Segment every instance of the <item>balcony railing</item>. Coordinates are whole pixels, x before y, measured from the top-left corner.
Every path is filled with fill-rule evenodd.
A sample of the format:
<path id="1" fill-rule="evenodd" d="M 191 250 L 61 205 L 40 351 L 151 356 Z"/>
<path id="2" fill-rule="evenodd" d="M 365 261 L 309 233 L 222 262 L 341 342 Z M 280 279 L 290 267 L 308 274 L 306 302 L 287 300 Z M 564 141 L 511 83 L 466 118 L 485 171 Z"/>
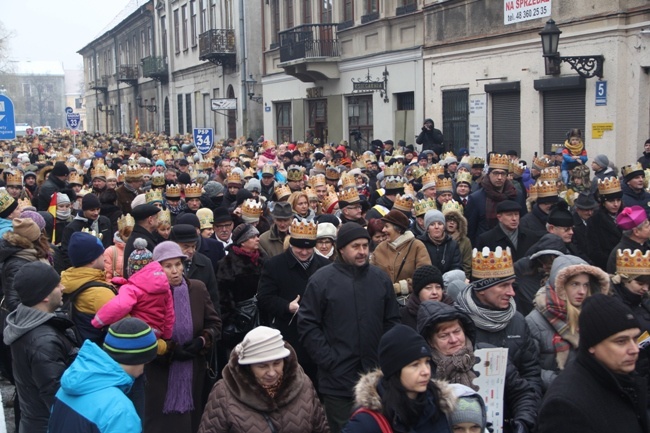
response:
<path id="1" fill-rule="evenodd" d="M 109 77 L 108 75 L 104 75 L 100 77 L 99 77 L 95 80 L 91 80 L 88 84 L 88 88 L 92 90 L 107 91 L 108 85 L 108 81 Z"/>
<path id="2" fill-rule="evenodd" d="M 298 26 L 280 33 L 280 61 L 285 62 L 298 59 L 309 58 L 336 57 L 340 56 L 340 44 L 336 35 L 337 23 L 331 23 L 329 24 L 311 24 Z"/>
<path id="3" fill-rule="evenodd" d="M 199 60 L 207 60 L 218 65 L 231 65 L 235 64 L 236 56 L 235 31 L 230 29 L 211 29 L 199 35 Z"/>
<path id="4" fill-rule="evenodd" d="M 168 77 L 168 68 L 167 63 L 164 57 L 160 56 L 150 56 L 142 59 L 142 63 L 143 77 L 151 78 L 158 81 L 166 81 Z"/>
<path id="5" fill-rule="evenodd" d="M 417 11 L 417 3 L 413 3 L 402 6 L 396 8 L 396 16 L 404 15 L 410 13 Z"/>
<path id="6" fill-rule="evenodd" d="M 139 76 L 139 70 L 137 65 L 127 64 L 129 65 L 119 65 L 118 71 L 118 75 L 117 80 L 123 82 L 130 82 L 137 81 Z"/>

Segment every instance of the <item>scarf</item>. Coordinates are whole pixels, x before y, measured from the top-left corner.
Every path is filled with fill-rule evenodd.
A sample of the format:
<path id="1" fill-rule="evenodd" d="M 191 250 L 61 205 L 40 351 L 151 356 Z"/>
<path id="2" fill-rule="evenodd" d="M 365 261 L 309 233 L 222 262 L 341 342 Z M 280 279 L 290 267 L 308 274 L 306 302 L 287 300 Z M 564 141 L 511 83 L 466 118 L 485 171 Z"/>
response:
<path id="1" fill-rule="evenodd" d="M 136 195 L 138 195 L 138 190 L 126 182 L 124 182 L 123 185 L 126 190 Z"/>
<path id="2" fill-rule="evenodd" d="M 184 210 L 186 206 L 184 201 L 180 200 L 178 205 L 174 206 L 170 205 L 169 202 L 165 202 L 165 207 L 169 210 L 172 215 L 177 215 Z"/>
<path id="3" fill-rule="evenodd" d="M 247 257 L 248 257 L 255 266 L 259 265 L 260 252 L 259 250 L 255 250 L 251 252 L 246 251 L 241 248 L 241 247 L 234 245 L 232 245 L 232 249 L 234 253 L 240 256 Z"/>
<path id="4" fill-rule="evenodd" d="M 276 161 L 276 155 L 273 154 L 273 149 L 268 149 L 264 151 L 262 155 L 263 156 L 268 159 L 267 163 Z"/>
<path id="5" fill-rule="evenodd" d="M 73 219 L 76 220 L 80 220 L 87 224 L 90 221 L 91 221 L 89 226 L 88 227 L 91 231 L 95 231 L 95 233 L 100 234 L 98 220 L 99 222 L 99 216 L 96 220 L 92 221 L 86 218 L 80 213 Z"/>
<path id="6" fill-rule="evenodd" d="M 283 376 L 281 375 L 278 380 L 274 385 L 260 385 L 272 399 L 276 396 L 278 391 L 282 384 Z"/>
<path id="7" fill-rule="evenodd" d="M 192 396 L 193 368 L 193 360 L 185 361 L 172 361 L 169 369 L 168 384 L 168 388 L 164 404 L 163 413 L 167 414 L 172 413 L 185 413 L 194 409 L 194 404 Z M 182 345 L 192 340 L 193 334 L 193 327 L 188 285 L 184 278 L 180 286 L 172 287 L 175 317 L 175 322 L 173 327 L 172 340 L 178 345 Z"/>
<path id="8" fill-rule="evenodd" d="M 485 192 L 487 197 L 486 204 L 486 219 L 490 228 L 495 227 L 497 222 L 496 211 L 496 207 L 498 203 L 507 200 L 512 200 L 516 201 L 517 195 L 517 191 L 512 182 L 508 180 L 505 181 L 502 191 L 498 191 L 492 184 L 490 181 L 489 176 L 485 176 L 481 181 L 481 186 Z"/>
<path id="9" fill-rule="evenodd" d="M 516 306 L 513 298 L 510 299 L 510 304 L 508 308 L 504 310 L 495 310 L 482 307 L 477 304 L 472 295 L 473 291 L 472 285 L 470 285 L 458 295 L 457 302 L 460 310 L 466 312 L 472 319 L 476 326 L 480 329 L 490 332 L 497 332 L 505 329 L 510 321 L 514 316 L 516 312 Z"/>
<path id="10" fill-rule="evenodd" d="M 577 348 L 579 339 L 578 334 L 571 333 L 569 325 L 567 322 L 567 312 L 566 301 L 560 298 L 554 288 L 550 286 L 547 286 L 539 290 L 534 299 L 534 305 L 537 311 L 545 318 L 555 331 L 552 342 L 556 355 L 556 359 L 559 369 L 563 370 L 568 358 L 570 347 Z"/>
<path id="11" fill-rule="evenodd" d="M 311 264 L 312 260 L 313 260 L 314 254 L 311 255 L 306 261 L 302 261 L 297 257 L 296 256 L 290 248 L 290 252 L 291 254 L 297 262 L 301 265 L 304 270 L 307 270 Z"/>
<path id="12" fill-rule="evenodd" d="M 467 337 L 465 347 L 461 348 L 457 353 L 449 356 L 443 355 L 435 350 L 432 351 L 432 359 L 436 367 L 435 378 L 439 380 L 444 380 L 450 383 L 455 383 L 462 384 L 478 391 L 478 387 L 471 382 L 477 377 L 472 368 L 477 362 L 473 352 L 472 342 Z"/>
<path id="13" fill-rule="evenodd" d="M 564 147 L 574 156 L 578 156 L 582 154 L 584 148 L 584 144 L 581 139 L 578 144 L 574 145 L 573 145 L 568 141 L 570 140 L 566 140 L 564 144 Z"/>
<path id="14" fill-rule="evenodd" d="M 334 247 L 333 245 L 330 249 L 330 251 L 326 254 L 321 253 L 316 247 L 314 250 L 317 255 L 318 253 L 318 255 L 328 259 L 333 255 L 334 251 Z"/>

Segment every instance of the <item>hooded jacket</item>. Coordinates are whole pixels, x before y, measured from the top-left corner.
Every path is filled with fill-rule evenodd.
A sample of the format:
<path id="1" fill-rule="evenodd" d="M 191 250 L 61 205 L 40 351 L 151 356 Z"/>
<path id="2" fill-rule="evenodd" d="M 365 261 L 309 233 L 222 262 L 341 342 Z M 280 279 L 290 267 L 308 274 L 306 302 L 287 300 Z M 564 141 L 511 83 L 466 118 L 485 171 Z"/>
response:
<path id="1" fill-rule="evenodd" d="M 442 274 L 452 270 L 462 270 L 463 266 L 459 244 L 447 234 L 441 243 L 438 245 L 431 241 L 427 232 L 423 236 L 419 238 L 426 248 L 432 265 L 438 268 Z"/>
<path id="2" fill-rule="evenodd" d="M 638 192 L 633 191 L 626 182 L 621 182 L 621 189 L 623 193 L 622 202 L 622 207 L 641 206 L 646 212 L 646 214 L 650 216 L 650 193 L 645 190 L 645 188 Z"/>
<path id="3" fill-rule="evenodd" d="M 86 341 L 80 350 L 76 359 L 62 376 L 60 389 L 56 394 L 49 422 L 49 433 L 82 433 L 91 432 L 110 433 L 141 432 L 141 422 L 130 399 L 126 396 L 134 382 L 134 378 L 127 374 L 110 356 L 91 341 Z"/>
<path id="4" fill-rule="evenodd" d="M 9 232 L 0 239 L 0 285 L 4 298 L 4 305 L 10 311 L 14 311 L 20 303 L 20 299 L 13 287 L 14 278 L 19 269 L 24 265 L 30 262 L 38 261 L 37 252 L 32 243 L 28 239 L 13 232 Z"/>
<path id="5" fill-rule="evenodd" d="M 445 150 L 443 142 L 444 138 L 442 132 L 438 129 L 435 128 L 435 125 L 432 119 L 426 118 L 424 123 L 431 122 L 432 126 L 431 131 L 423 127 L 422 130 L 416 139 L 416 143 L 422 145 L 422 150 L 432 150 L 439 158 Z"/>
<path id="6" fill-rule="evenodd" d="M 109 281 L 114 277 L 123 277 L 124 250 L 126 243 L 122 240 L 117 231 L 114 235 L 113 240 L 114 244 L 106 249 L 104 252 L 104 268 L 106 275 L 106 280 Z"/>
<path id="7" fill-rule="evenodd" d="M 431 265 L 431 260 L 428 252 L 422 241 L 415 238 L 412 232 L 408 231 L 397 237 L 393 242 L 386 240 L 380 243 L 375 249 L 370 258 L 370 263 L 377 266 L 385 272 L 393 282 L 396 294 L 400 295 L 400 281 L 404 281 L 404 286 L 407 286 L 406 282 L 411 279 L 415 270 L 421 266 L 427 265 Z M 413 291 L 409 287 L 409 292 Z"/>

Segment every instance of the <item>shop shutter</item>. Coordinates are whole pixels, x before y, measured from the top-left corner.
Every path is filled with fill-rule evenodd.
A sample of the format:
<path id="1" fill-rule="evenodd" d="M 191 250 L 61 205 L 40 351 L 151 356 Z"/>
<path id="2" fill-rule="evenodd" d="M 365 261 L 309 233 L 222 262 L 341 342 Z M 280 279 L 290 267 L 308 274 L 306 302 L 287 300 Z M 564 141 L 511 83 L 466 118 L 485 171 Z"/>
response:
<path id="1" fill-rule="evenodd" d="M 492 151 L 503 154 L 509 150 L 515 150 L 521 156 L 521 134 L 520 111 L 521 108 L 519 92 L 510 92 L 506 93 L 491 93 L 492 105 Z"/>
<path id="2" fill-rule="evenodd" d="M 566 139 L 566 135 L 567 131 L 573 128 L 580 128 L 583 132 L 583 138 L 586 146 L 585 115 L 585 91 L 583 87 L 582 89 L 569 89 L 546 91 L 543 93 L 544 125 L 544 153 L 550 153 L 553 144 L 563 144 Z"/>

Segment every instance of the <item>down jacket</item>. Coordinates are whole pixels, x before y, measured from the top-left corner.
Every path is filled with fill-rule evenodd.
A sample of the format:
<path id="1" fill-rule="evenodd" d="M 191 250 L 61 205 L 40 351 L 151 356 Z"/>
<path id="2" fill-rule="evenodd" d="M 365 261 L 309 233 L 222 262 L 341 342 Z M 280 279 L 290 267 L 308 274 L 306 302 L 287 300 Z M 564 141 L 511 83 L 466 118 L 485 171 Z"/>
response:
<path id="1" fill-rule="evenodd" d="M 285 342 L 285 346 L 291 353 L 285 360 L 282 381 L 274 398 L 270 397 L 266 391 L 256 382 L 248 366 L 239 365 L 237 351 L 232 351 L 228 365 L 223 370 L 223 378 L 212 389 L 199 426 L 199 433 L 267 433 L 271 430 L 268 422 L 273 424 L 275 431 L 285 433 L 302 433 L 306 432 L 329 433 L 329 429 L 325 415 L 313 385 L 298 364 L 295 353 L 289 344 Z"/>
<path id="2" fill-rule="evenodd" d="M 172 294 L 166 274 L 159 262 L 153 261 L 131 276 L 127 283 L 121 286 L 117 295 L 98 310 L 92 322 L 93 327 L 102 328 L 116 322 L 129 315 L 145 322 L 151 327 L 157 338 L 166 340 L 171 339 L 175 317 Z"/>
<path id="3" fill-rule="evenodd" d="M 408 231 L 401 235 L 393 242 L 386 240 L 380 243 L 376 248 L 370 258 L 370 263 L 380 268 L 388 275 L 392 282 L 396 293 L 400 293 L 399 281 L 410 281 L 415 270 L 421 266 L 426 265 L 431 265 L 431 260 L 426 248 L 422 242 L 414 237 L 412 232 Z M 409 286 L 409 292 L 413 291 Z"/>
<path id="4" fill-rule="evenodd" d="M 426 248 L 430 258 L 431 264 L 439 269 L 442 274 L 452 270 L 463 270 L 463 264 L 459 244 L 448 235 L 446 234 L 444 239 L 440 245 L 434 244 L 430 239 L 426 232 L 420 239 Z"/>
<path id="5" fill-rule="evenodd" d="M 30 262 L 38 261 L 37 252 L 32 243 L 28 239 L 13 232 L 6 232 L 0 240 L 0 285 L 4 298 L 3 304 L 9 311 L 13 311 L 21 303 L 18 294 L 13 288 L 13 283 L 15 275 L 22 266 Z"/>

